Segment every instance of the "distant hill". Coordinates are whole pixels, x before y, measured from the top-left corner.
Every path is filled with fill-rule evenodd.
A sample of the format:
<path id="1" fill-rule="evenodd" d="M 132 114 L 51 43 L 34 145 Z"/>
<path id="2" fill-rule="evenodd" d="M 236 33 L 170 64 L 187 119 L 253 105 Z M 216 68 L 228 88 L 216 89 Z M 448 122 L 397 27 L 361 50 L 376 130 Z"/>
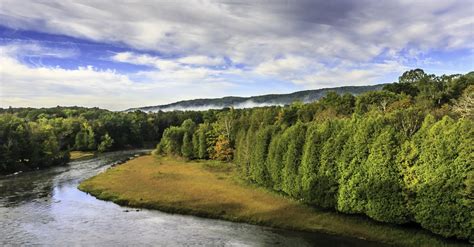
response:
<path id="1" fill-rule="evenodd" d="M 146 112 L 168 111 L 181 110 L 198 110 L 219 109 L 227 107 L 242 108 L 248 108 L 275 105 L 288 105 L 296 101 L 300 101 L 307 103 L 315 101 L 323 97 L 329 92 L 333 91 L 339 94 L 349 93 L 355 95 L 361 94 L 365 92 L 381 90 L 385 84 L 378 84 L 380 85 L 364 86 L 349 86 L 311 90 L 307 90 L 286 94 L 272 94 L 247 97 L 236 97 L 232 96 L 220 98 L 214 98 L 186 100 L 180 101 L 173 103 L 161 105 L 140 107 L 127 109 L 126 111 L 131 111 L 140 110 Z"/>

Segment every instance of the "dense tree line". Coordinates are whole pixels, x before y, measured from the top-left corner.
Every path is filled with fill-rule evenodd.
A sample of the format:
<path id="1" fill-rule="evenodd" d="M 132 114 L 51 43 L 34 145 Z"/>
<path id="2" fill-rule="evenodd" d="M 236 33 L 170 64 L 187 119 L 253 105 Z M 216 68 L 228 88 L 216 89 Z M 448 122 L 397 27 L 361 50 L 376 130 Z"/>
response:
<path id="1" fill-rule="evenodd" d="M 180 124 L 187 119 L 191 119 L 199 124 L 205 118 L 213 122 L 212 118 L 205 117 L 211 113 L 197 112 L 172 112 L 144 113 L 139 111 L 133 112 L 113 112 L 96 108 L 64 107 L 39 109 L 27 108 L 9 108 L 0 110 L 0 173 L 10 173 L 22 170 L 27 170 L 63 164 L 69 160 L 69 151 L 73 150 L 106 152 L 105 151 L 131 148 L 152 147 L 160 140 L 164 130 L 171 126 Z"/>
<path id="2" fill-rule="evenodd" d="M 348 214 L 364 214 L 377 221 L 400 224 L 414 222 L 431 231 L 446 237 L 454 237 L 474 240 L 474 123 L 473 114 L 474 72 L 464 75 L 434 76 L 417 69 L 404 72 L 397 83 L 389 84 L 381 91 L 375 91 L 356 96 L 330 93 L 317 102 L 306 104 L 297 103 L 284 107 L 268 107 L 243 110 L 227 109 L 215 115 L 214 120 L 198 124 L 188 119 L 179 127 L 172 127 L 166 130 L 157 149 L 158 153 L 180 155 L 190 159 L 198 158 L 203 159 L 233 160 L 242 178 L 315 206 L 334 209 Z"/>

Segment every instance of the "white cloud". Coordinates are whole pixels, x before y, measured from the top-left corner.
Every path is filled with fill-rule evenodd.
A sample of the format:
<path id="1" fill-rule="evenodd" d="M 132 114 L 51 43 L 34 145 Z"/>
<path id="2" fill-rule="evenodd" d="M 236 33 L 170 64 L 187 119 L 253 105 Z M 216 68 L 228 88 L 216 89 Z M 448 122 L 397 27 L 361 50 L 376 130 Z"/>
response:
<path id="1" fill-rule="evenodd" d="M 52 48 L 44 46 L 36 42 L 31 41 L 29 42 L 13 42 L 8 45 L 2 46 L 0 51 L 5 55 L 17 56 L 30 57 L 36 57 L 41 58 L 45 57 L 64 58 L 68 58 L 77 56 L 79 51 L 77 49 L 69 48 Z"/>
<path id="2" fill-rule="evenodd" d="M 176 69 L 180 66 L 179 64 L 175 62 L 170 60 L 162 59 L 156 56 L 151 56 L 147 54 L 138 54 L 131 52 L 122 52 L 116 54 L 112 56 L 112 60 L 120 62 L 142 65 L 150 66 L 163 70 L 172 70 Z"/>
<path id="3" fill-rule="evenodd" d="M 201 66 L 215 66 L 224 64 L 225 61 L 221 58 L 210 57 L 204 56 L 189 56 L 185 57 L 178 59 L 179 62 L 183 64 Z"/>
<path id="4" fill-rule="evenodd" d="M 276 79 L 281 78 L 306 88 L 312 88 L 333 87 L 349 85 L 364 85 L 390 82 L 392 81 L 385 81 L 384 77 L 388 74 L 399 74 L 410 68 L 403 65 L 402 61 L 393 60 L 376 63 L 363 63 L 341 62 L 334 65 L 327 65 L 319 63 L 315 60 L 311 60 L 303 57 L 288 56 L 262 63 L 255 68 L 255 73 L 272 77 Z"/>
<path id="5" fill-rule="evenodd" d="M 221 64 L 224 60 L 220 59 L 201 56 L 197 56 L 178 58 L 171 58 L 165 59 L 158 56 L 153 56 L 146 54 L 139 54 L 131 52 L 123 52 L 113 55 L 111 59 L 118 62 L 128 63 L 138 65 L 143 65 L 150 66 L 159 70 L 140 71 L 132 75 L 137 78 L 145 78 L 148 80 L 164 82 L 160 84 L 160 87 L 178 86 L 188 84 L 193 84 L 197 85 L 208 82 L 217 83 L 222 83 L 230 87 L 232 84 L 222 80 L 220 77 L 227 75 L 238 75 L 243 72 L 238 69 L 229 69 L 223 70 L 210 68 L 207 66 L 213 66 Z"/>
<path id="6" fill-rule="evenodd" d="M 178 58 L 171 58 L 165 59 L 158 56 L 154 56 L 146 54 L 139 54 L 132 52 L 121 52 L 112 56 L 111 59 L 118 62 L 131 63 L 131 64 L 151 66 L 157 68 L 161 70 L 176 70 L 185 67 L 206 67 L 222 65 L 224 64 L 224 60 L 221 58 L 210 57 L 204 56 L 190 56 Z"/>
<path id="7" fill-rule="evenodd" d="M 364 85 L 375 84 L 383 82 L 392 82 L 390 81 L 383 81 L 384 76 L 388 74 L 400 74 L 408 68 L 396 61 L 384 61 L 383 63 L 371 64 L 358 64 L 358 66 L 352 66 L 349 64 L 331 68 L 326 68 L 304 76 L 299 79 L 295 79 L 293 82 L 304 85 L 312 85 L 317 84 L 321 87 L 325 87 L 351 85 Z"/>
<path id="8" fill-rule="evenodd" d="M 267 61 L 260 64 L 255 68 L 255 72 L 264 75 L 283 76 L 291 76 L 292 74 L 307 70 L 309 66 L 313 63 L 308 58 L 302 57 L 290 56 L 286 56 L 288 57 L 279 58 L 272 60 Z"/>
<path id="9" fill-rule="evenodd" d="M 197 95 L 205 97 L 216 97 L 223 94 L 225 90 L 231 89 L 234 85 L 220 78 L 216 79 L 208 78 L 210 72 L 203 68 L 183 68 L 179 70 L 167 70 L 167 74 L 159 71 L 143 71 L 132 74 L 121 74 L 112 70 L 102 70 L 89 66 L 72 69 L 66 69 L 58 67 L 30 67 L 18 61 L 16 52 L 22 48 L 11 46 L 0 46 L 0 107 L 17 106 L 50 106 L 63 105 L 98 106 L 115 110 L 125 109 L 130 107 L 154 104 L 162 104 L 174 101 L 193 98 Z M 144 58 L 139 56 L 137 59 L 138 63 L 156 62 L 153 57 Z M 171 66 L 166 69 L 175 68 Z"/>
<path id="10" fill-rule="evenodd" d="M 199 63 L 210 57 L 229 57 L 231 60 L 253 64 L 264 62 L 277 56 L 302 52 L 306 56 L 324 60 L 336 57 L 353 61 L 368 61 L 386 48 L 401 50 L 408 44 L 421 49 L 455 49 L 473 47 L 471 30 L 473 26 L 472 2 L 468 0 L 454 1 L 385 1 L 381 2 L 364 0 L 355 2 L 346 0 L 333 3 L 325 1 L 275 1 L 270 5 L 265 1 L 246 2 L 234 1 L 135 1 L 131 4 L 124 1 L 86 1 L 73 3 L 61 1 L 28 1 L 2 0 L 2 5 L 9 7 L 0 9 L 0 19 L 6 26 L 62 34 L 104 42 L 120 42 L 139 49 L 155 50 L 167 54 L 180 53 Z"/>

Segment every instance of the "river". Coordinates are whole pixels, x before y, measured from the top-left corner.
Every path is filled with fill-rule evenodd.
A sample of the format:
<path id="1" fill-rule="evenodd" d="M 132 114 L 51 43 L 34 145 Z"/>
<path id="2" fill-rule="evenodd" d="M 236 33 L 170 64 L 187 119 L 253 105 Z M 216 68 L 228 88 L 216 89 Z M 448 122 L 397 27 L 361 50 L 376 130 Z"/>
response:
<path id="1" fill-rule="evenodd" d="M 367 241 L 324 234 L 290 231 L 239 223 L 166 213 L 158 211 L 123 207 L 113 203 L 99 200 L 77 189 L 78 185 L 81 181 L 105 170 L 113 163 L 144 151 L 135 150 L 109 153 L 88 160 L 74 161 L 64 166 L 0 177 L 0 245 L 33 245 L 66 246 L 74 245 L 115 246 L 135 245 L 146 246 L 381 246 L 381 244 Z"/>

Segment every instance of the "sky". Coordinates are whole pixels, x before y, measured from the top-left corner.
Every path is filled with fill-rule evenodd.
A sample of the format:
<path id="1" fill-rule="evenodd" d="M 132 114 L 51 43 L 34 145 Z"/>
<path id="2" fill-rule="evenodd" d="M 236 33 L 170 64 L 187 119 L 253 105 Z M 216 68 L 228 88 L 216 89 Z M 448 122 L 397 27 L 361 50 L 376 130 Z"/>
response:
<path id="1" fill-rule="evenodd" d="M 417 68 L 439 75 L 443 74 L 466 73 L 474 70 L 474 0 L 417 0 L 356 0 L 286 0 L 241 1 L 237 0 L 207 1 L 161 1 L 139 0 L 122 1 L 14 0 L 0 0 L 0 107 L 96 106 L 112 110 L 122 110 L 133 107 L 163 104 L 188 99 L 231 96 L 247 96 L 352 85 L 370 85 L 396 81 L 404 71 Z"/>

